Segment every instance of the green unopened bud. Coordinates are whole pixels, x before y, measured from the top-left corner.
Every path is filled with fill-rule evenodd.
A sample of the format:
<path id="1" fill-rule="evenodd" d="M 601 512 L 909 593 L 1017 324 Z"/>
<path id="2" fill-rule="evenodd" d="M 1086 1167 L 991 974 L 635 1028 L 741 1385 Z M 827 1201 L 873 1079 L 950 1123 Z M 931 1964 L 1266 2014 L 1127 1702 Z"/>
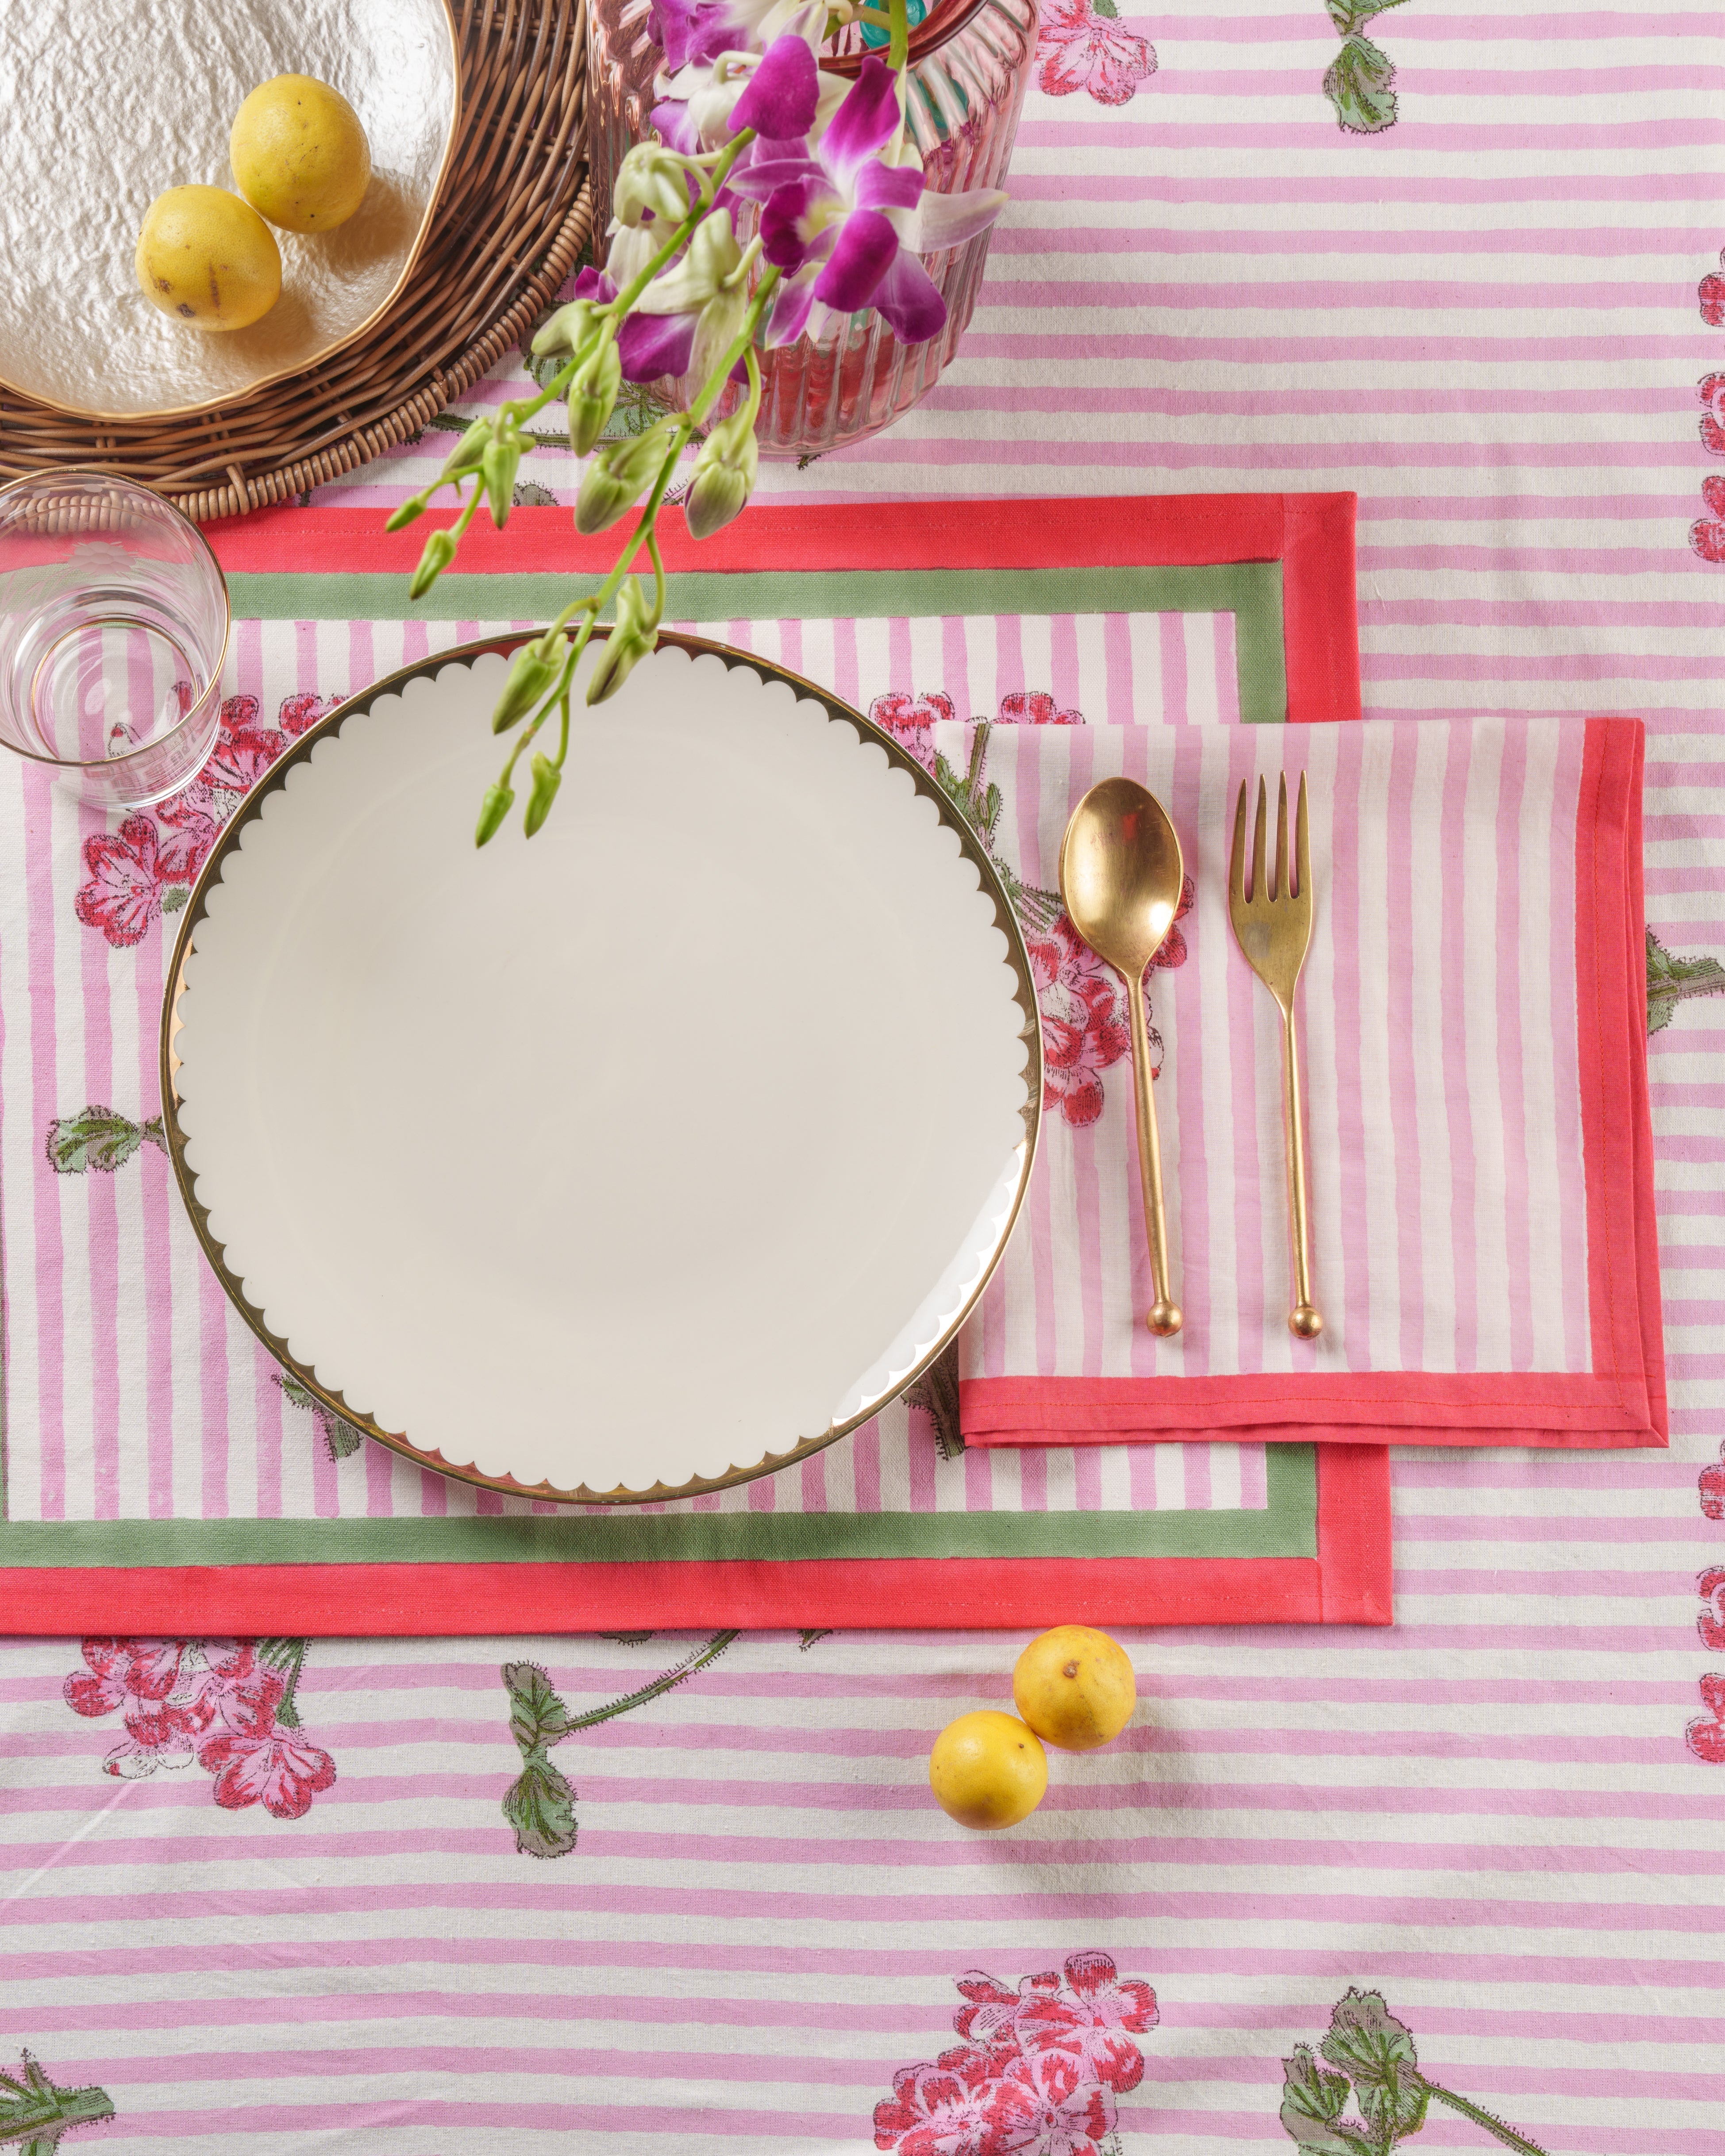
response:
<path id="1" fill-rule="evenodd" d="M 721 529 L 739 514 L 749 499 L 757 476 L 759 450 L 746 410 L 716 427 L 701 448 L 683 510 L 691 536 L 701 541 Z"/>
<path id="2" fill-rule="evenodd" d="M 568 418 L 571 449 L 577 456 L 585 456 L 593 449 L 614 408 L 621 384 L 620 356 L 615 341 L 608 338 L 583 364 L 571 381 L 568 392 Z"/>
<path id="3" fill-rule="evenodd" d="M 544 698 L 560 675 L 568 648 L 567 636 L 559 634 L 554 640 L 549 654 L 542 654 L 537 640 L 523 647 L 516 655 L 502 695 L 493 712 L 492 723 L 494 734 L 501 734 L 516 724 Z"/>
<path id="4" fill-rule="evenodd" d="M 524 820 L 525 834 L 530 838 L 536 834 L 544 823 L 556 797 L 562 778 L 562 770 L 542 752 L 535 752 L 531 759 L 532 788 Z"/>
<path id="5" fill-rule="evenodd" d="M 592 339 L 594 311 L 591 300 L 578 300 L 569 302 L 556 311 L 533 336 L 530 348 L 533 357 L 541 357 L 578 352 Z"/>
<path id="6" fill-rule="evenodd" d="M 493 418 L 488 415 L 473 422 L 466 429 L 451 452 L 439 476 L 439 485 L 454 479 L 463 477 L 480 468 L 485 453 L 492 439 L 494 426 Z"/>
<path id="7" fill-rule="evenodd" d="M 674 439 L 674 423 L 665 421 L 639 437 L 619 442 L 593 458 L 583 478 L 574 515 L 578 531 L 588 536 L 608 528 L 626 512 L 657 476 Z"/>
<path id="8" fill-rule="evenodd" d="M 453 532 L 442 527 L 430 533 L 409 588 L 409 599 L 415 602 L 424 596 L 441 573 L 454 559 L 458 544 Z"/>
<path id="9" fill-rule="evenodd" d="M 638 578 L 627 578 L 617 594 L 615 621 L 599 653 L 585 693 L 588 706 L 600 704 L 616 692 L 638 661 L 653 650 L 657 641 L 657 628 L 649 624 L 649 608 Z"/>
<path id="10" fill-rule="evenodd" d="M 400 505 L 386 521 L 385 531 L 390 532 L 398 531 L 418 518 L 427 506 L 427 495 L 420 495 L 410 498 Z"/>
<path id="11" fill-rule="evenodd" d="M 519 437 L 494 440 L 485 450 L 481 468 L 492 521 L 500 529 L 506 521 L 512 503 L 515 479 L 523 449 Z"/>
<path id="12" fill-rule="evenodd" d="M 679 159 L 658 142 L 639 143 L 626 154 L 619 167 L 613 189 L 613 209 L 617 220 L 625 226 L 638 226 L 649 213 L 675 227 L 689 216 L 691 203 L 687 176 Z"/>
<path id="13" fill-rule="evenodd" d="M 720 289 L 701 309 L 696 321 L 688 371 L 694 381 L 704 384 L 719 366 L 742 328 L 750 303 L 747 291 L 741 287 Z"/>
<path id="14" fill-rule="evenodd" d="M 500 781 L 489 788 L 484 798 L 475 838 L 475 847 L 483 847 L 497 833 L 513 804 L 516 797 L 513 790 Z"/>

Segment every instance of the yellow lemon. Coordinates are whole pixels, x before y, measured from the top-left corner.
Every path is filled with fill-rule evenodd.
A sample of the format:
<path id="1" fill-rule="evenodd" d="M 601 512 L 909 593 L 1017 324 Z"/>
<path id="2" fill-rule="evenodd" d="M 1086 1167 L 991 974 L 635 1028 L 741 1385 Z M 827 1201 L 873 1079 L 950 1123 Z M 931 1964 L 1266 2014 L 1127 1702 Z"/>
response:
<path id="1" fill-rule="evenodd" d="M 1054 1628 L 1031 1642 L 1018 1660 L 1014 1674 L 1014 1700 L 1025 1722 L 1045 1742 L 1065 1750 L 1090 1751 L 1111 1743 L 1128 1723 L 1136 1702 L 1136 1686 L 1132 1661 L 1123 1649 L 1105 1633 L 1086 1626 L 1070 1625 Z"/>
<path id="2" fill-rule="evenodd" d="M 356 213 L 370 182 L 371 161 L 367 137 L 357 114 L 345 99 L 327 84 L 302 74 L 283 74 L 261 85 L 246 98 L 234 119 L 230 136 L 230 158 L 239 188 L 254 209 L 277 226 L 298 233 L 325 232 L 342 224 Z"/>
<path id="3" fill-rule="evenodd" d="M 236 195 L 213 186 L 189 185 L 169 189 L 151 204 L 140 232 L 135 264 L 140 287 L 157 307 L 202 331 L 243 329 L 268 312 L 280 295 L 281 261 L 275 238 L 258 213 Z"/>
<path id="4" fill-rule="evenodd" d="M 961 1825 L 983 1830 L 999 1830 L 1019 1824 L 1035 1809 L 1045 1792 L 1048 1776 L 1046 1756 L 1036 1735 L 1016 1717 L 995 1711 L 978 1711 L 963 1716 L 947 1726 L 937 1738 L 929 1759 L 930 1785 L 941 1807 Z"/>

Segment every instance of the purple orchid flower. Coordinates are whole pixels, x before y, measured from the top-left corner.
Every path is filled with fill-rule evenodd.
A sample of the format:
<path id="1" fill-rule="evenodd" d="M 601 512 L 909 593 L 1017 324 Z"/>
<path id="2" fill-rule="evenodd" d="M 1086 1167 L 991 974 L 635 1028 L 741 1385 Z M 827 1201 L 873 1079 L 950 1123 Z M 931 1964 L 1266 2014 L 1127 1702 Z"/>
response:
<path id="1" fill-rule="evenodd" d="M 664 50 L 667 69 L 674 74 L 688 64 L 714 60 L 721 54 L 753 51 L 769 40 L 790 7 L 801 6 L 801 0 L 652 0 L 649 20 L 652 36 Z"/>
<path id="2" fill-rule="evenodd" d="M 617 344 L 623 378 L 633 382 L 652 381 L 664 375 L 679 376 L 687 369 L 693 347 L 696 321 L 695 315 L 651 316 L 632 311 L 618 328 Z M 610 276 L 589 266 L 583 269 L 576 280 L 572 297 L 605 305 L 616 299 L 619 289 Z"/>
<path id="3" fill-rule="evenodd" d="M 768 329 L 768 346 L 791 343 L 806 331 L 819 337 L 830 315 L 850 315 L 872 305 L 905 344 L 923 343 L 944 326 L 947 310 L 937 289 L 916 255 L 958 245 L 990 226 L 1008 198 L 998 190 L 977 190 L 950 196 L 926 195 L 920 162 L 890 162 L 880 154 L 894 148 L 902 125 L 895 72 L 872 54 L 865 59 L 852 87 L 811 154 L 805 151 L 756 156 L 730 175 L 732 189 L 762 204 L 759 227 L 764 256 L 786 275 Z"/>
<path id="4" fill-rule="evenodd" d="M 803 34 L 790 33 L 778 36 L 762 54 L 723 52 L 709 65 L 691 65 L 666 86 L 673 95 L 653 108 L 650 121 L 669 147 L 691 157 L 716 147 L 745 128 L 753 129 L 780 157 L 802 153 L 804 139 L 815 123 L 821 93 L 821 80 L 812 47 Z M 824 6 L 803 12 L 824 26 Z"/>

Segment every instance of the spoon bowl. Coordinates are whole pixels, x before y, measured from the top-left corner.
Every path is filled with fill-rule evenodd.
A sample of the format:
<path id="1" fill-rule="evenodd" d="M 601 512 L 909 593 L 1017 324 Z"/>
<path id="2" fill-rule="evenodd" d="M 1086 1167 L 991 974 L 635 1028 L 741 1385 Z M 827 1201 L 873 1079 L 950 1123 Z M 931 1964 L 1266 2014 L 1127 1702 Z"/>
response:
<path id="1" fill-rule="evenodd" d="M 1063 840 L 1059 870 L 1060 892 L 1075 927 L 1087 945 L 1128 980 L 1140 979 L 1173 924 L 1183 887 L 1183 865 L 1179 840 L 1161 805 L 1146 789 L 1127 778 L 1104 780 L 1087 793 L 1074 811 Z"/>
<path id="2" fill-rule="evenodd" d="M 1132 1054 L 1141 1188 L 1155 1297 L 1145 1320 L 1152 1333 L 1167 1337 L 1180 1332 L 1183 1314 L 1171 1296 L 1159 1147 L 1142 988 L 1144 973 L 1173 923 L 1183 886 L 1183 864 L 1178 839 L 1159 802 L 1136 782 L 1120 777 L 1102 782 L 1086 793 L 1071 814 L 1060 850 L 1059 879 L 1062 901 L 1080 937 L 1126 980 Z"/>

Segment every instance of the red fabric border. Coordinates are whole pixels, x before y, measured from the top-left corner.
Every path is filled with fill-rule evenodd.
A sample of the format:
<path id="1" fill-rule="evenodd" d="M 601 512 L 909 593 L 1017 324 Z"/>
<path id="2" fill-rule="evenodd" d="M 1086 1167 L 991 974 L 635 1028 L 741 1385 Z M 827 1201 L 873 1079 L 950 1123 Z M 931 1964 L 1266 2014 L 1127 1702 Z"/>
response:
<path id="1" fill-rule="evenodd" d="M 806 507 L 760 504 L 705 543 L 691 541 L 679 511 L 665 512 L 660 533 L 668 571 L 740 573 L 788 570 L 988 569 L 1211 565 L 1259 561 L 1283 563 L 1285 658 L 1290 720 L 1305 724 L 1358 717 L 1361 706 L 1355 596 L 1354 495 L 1269 493 L 852 504 Z M 385 572 L 410 576 L 429 527 L 454 521 L 454 511 L 429 512 L 419 524 L 388 535 L 378 508 L 285 508 L 215 524 L 206 530 L 224 570 L 234 573 Z M 501 531 L 481 518 L 465 536 L 455 573 L 607 572 L 615 561 L 615 535 L 582 539 L 565 508 L 517 508 Z"/>
<path id="2" fill-rule="evenodd" d="M 1375 1445 L 1342 1445 L 1319 1450 L 1317 1559 L 961 1559 L 657 1563 L 424 1563 L 187 1568 L 0 1568 L 0 1632 L 23 1635 L 127 1635 L 179 1636 L 439 1636 L 700 1626 L 1035 1629 L 1061 1622 L 1152 1625 L 1392 1622 L 1389 1455 Z"/>

